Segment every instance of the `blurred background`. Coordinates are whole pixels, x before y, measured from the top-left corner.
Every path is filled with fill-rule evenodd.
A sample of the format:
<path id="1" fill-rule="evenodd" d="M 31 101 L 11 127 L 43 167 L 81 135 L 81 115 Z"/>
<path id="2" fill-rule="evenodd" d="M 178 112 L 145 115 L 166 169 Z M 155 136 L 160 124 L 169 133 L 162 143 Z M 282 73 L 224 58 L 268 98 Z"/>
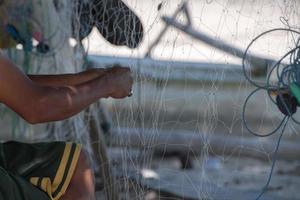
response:
<path id="1" fill-rule="evenodd" d="M 299 1 L 295 0 L 205 0 L 122 0 L 136 14 L 143 26 L 143 37 L 137 48 L 130 48 L 125 45 L 115 45 L 99 32 L 99 27 L 95 26 L 82 38 L 71 37 L 71 29 L 63 19 L 70 17 L 70 2 L 62 0 L 60 14 L 56 17 L 52 2 L 38 5 L 49 12 L 41 19 L 51 21 L 47 26 L 49 30 L 58 29 L 50 40 L 49 45 L 55 47 L 52 53 L 44 55 L 32 53 L 25 55 L 21 47 L 6 51 L 24 70 L 24 60 L 29 57 L 30 68 L 25 68 L 31 73 L 57 73 L 74 72 L 93 67 L 111 67 L 115 65 L 127 66 L 131 68 L 135 79 L 132 96 L 122 100 L 104 99 L 92 106 L 86 111 L 66 121 L 40 125 L 29 125 L 5 108 L 1 108 L 2 140 L 38 141 L 61 140 L 77 141 L 85 145 L 89 151 L 95 167 L 98 199 L 256 199 L 266 184 L 272 165 L 275 149 L 281 130 L 269 137 L 255 137 L 245 128 L 244 119 L 249 127 L 260 135 L 264 135 L 278 127 L 284 117 L 265 90 L 258 91 L 250 98 L 243 116 L 243 109 L 246 98 L 256 88 L 246 80 L 242 64 L 243 53 L 254 38 L 265 31 L 276 28 L 284 28 L 299 31 L 300 25 Z M 290 119 L 280 145 L 272 178 L 266 193 L 261 199 L 300 199 L 297 190 L 300 185 L 300 166 L 299 125 Z M 279 30 L 265 35 L 255 41 L 247 53 L 254 55 L 246 62 L 245 71 L 256 83 L 266 84 L 268 72 L 287 52 L 296 47 L 299 34 L 284 30 Z M 290 63 L 290 57 L 283 59 L 283 63 Z M 299 114 L 295 113 L 294 118 L 299 119 Z"/>

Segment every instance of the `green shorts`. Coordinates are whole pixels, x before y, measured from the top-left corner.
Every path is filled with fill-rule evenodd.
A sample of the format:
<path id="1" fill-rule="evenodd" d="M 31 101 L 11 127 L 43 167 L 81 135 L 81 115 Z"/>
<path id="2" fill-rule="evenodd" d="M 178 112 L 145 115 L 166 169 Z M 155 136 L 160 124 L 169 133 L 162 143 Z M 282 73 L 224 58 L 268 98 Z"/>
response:
<path id="1" fill-rule="evenodd" d="M 75 143 L 57 142 L 28 144 L 16 142 L 8 142 L 4 143 L 0 143 L 0 200 L 57 200 L 65 193 L 73 175 L 81 150 L 81 146 Z"/>

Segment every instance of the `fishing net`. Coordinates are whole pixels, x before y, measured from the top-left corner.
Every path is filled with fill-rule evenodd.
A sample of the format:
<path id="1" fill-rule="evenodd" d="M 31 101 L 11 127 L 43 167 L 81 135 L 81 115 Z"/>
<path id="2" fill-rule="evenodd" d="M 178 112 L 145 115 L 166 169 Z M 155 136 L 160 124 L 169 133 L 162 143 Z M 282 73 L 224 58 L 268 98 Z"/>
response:
<path id="1" fill-rule="evenodd" d="M 255 199 L 265 185 L 272 165 L 277 142 L 282 125 L 278 133 L 266 138 L 250 136 L 248 128 L 262 136 L 276 129 L 286 119 L 277 107 L 276 96 L 279 82 L 286 84 L 297 79 L 296 67 L 298 55 L 296 51 L 283 59 L 274 72 L 270 71 L 285 54 L 299 46 L 299 2 L 295 0 L 285 1 L 264 0 L 260 1 L 225 1 L 213 0 L 209 1 L 151 0 L 102 1 L 96 0 L 75 1 L 63 0 L 45 1 L 31 0 L 32 16 L 44 39 L 35 38 L 30 51 L 25 51 L 24 46 L 17 45 L 17 49 L 6 50 L 6 53 L 28 73 L 63 73 L 78 72 L 91 67 L 110 67 L 115 65 L 128 66 L 132 69 L 135 80 L 132 97 L 120 100 L 107 99 L 70 119 L 45 125 L 30 126 L 9 111 L 3 110 L 13 116 L 12 125 L 13 138 L 20 140 L 70 140 L 82 143 L 92 156 L 96 153 L 92 146 L 105 140 L 110 161 L 110 168 L 115 179 L 112 186 L 117 188 L 121 199 L 156 199 L 163 195 L 180 199 L 191 196 L 212 199 L 236 199 L 229 194 L 235 194 L 236 190 L 245 191 L 243 198 Z M 297 199 L 296 186 L 300 184 L 296 170 L 299 166 L 295 141 L 299 140 L 297 121 L 289 120 L 285 129 L 285 133 L 277 154 L 278 159 L 269 188 L 270 193 L 283 199 Z M 95 122 L 96 126 L 105 136 L 100 139 L 91 135 L 91 122 Z M 257 86 L 261 87 L 266 85 L 271 87 L 253 94 L 245 106 L 245 100 Z M 275 28 L 285 28 L 264 35 L 256 39 L 245 54 L 246 47 L 260 34 Z M 224 197 L 217 196 L 223 187 Z M 292 71 L 296 75 L 284 76 Z M 95 170 L 100 164 L 94 161 Z M 297 113 L 292 118 L 300 118 Z M 100 190 L 105 181 L 100 182 Z M 35 29 L 31 24 L 30 32 Z"/>

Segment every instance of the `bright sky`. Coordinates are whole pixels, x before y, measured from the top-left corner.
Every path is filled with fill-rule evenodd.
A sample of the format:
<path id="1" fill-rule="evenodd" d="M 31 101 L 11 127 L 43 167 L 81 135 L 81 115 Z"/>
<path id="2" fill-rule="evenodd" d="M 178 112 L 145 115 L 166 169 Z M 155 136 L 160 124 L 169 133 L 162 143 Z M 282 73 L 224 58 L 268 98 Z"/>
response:
<path id="1" fill-rule="evenodd" d="M 300 17 L 295 8 L 296 1 L 251 0 L 253 1 L 243 0 L 236 1 L 226 0 L 219 1 L 213 0 L 209 1 L 189 0 L 188 4 L 194 28 L 207 34 L 213 37 L 219 38 L 244 49 L 256 35 L 271 28 L 284 27 L 280 17 L 288 18 L 290 25 L 299 24 Z M 136 12 L 143 22 L 146 32 L 144 40 L 140 47 L 135 50 L 131 50 L 125 47 L 114 47 L 109 44 L 94 30 L 89 39 L 89 43 L 86 41 L 90 54 L 112 55 L 116 56 L 143 57 L 149 46 L 155 39 L 162 29 L 164 25 L 160 19 L 161 16 L 171 16 L 182 1 L 176 0 L 126 0 L 125 2 Z M 159 59 L 193 61 L 218 62 L 224 62 L 240 64 L 240 60 L 219 51 L 200 42 L 171 27 L 153 52 L 153 58 Z M 277 57 L 288 49 L 291 37 L 287 37 L 286 33 L 278 32 L 262 39 L 255 46 L 256 53 Z M 159 12 L 157 8 L 161 2 L 163 6 Z M 183 21 L 184 17 L 180 16 L 178 21 Z"/>

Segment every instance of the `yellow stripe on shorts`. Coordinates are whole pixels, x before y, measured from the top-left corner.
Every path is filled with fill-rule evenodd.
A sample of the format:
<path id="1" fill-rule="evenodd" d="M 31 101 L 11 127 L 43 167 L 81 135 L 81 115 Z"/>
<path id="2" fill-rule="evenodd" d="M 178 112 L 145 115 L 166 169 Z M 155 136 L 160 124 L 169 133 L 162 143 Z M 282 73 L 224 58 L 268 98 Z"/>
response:
<path id="1" fill-rule="evenodd" d="M 69 158 L 64 161 L 66 163 L 61 163 L 64 164 L 64 169 L 66 169 L 58 174 L 60 176 L 59 181 L 60 179 L 60 184 L 56 186 L 55 190 L 52 190 L 53 200 L 58 200 L 66 192 L 67 188 L 69 185 L 72 177 L 76 168 L 79 157 L 81 150 L 81 145 L 75 144 L 71 144 L 70 147 Z"/>
<path id="2" fill-rule="evenodd" d="M 63 177 L 63 176 L 65 172 L 67 163 L 70 156 L 70 154 L 72 143 L 66 143 L 62 159 L 61 160 L 59 167 L 55 176 L 54 180 L 52 184 L 52 192 L 55 192 L 60 184 L 61 184 Z"/>

